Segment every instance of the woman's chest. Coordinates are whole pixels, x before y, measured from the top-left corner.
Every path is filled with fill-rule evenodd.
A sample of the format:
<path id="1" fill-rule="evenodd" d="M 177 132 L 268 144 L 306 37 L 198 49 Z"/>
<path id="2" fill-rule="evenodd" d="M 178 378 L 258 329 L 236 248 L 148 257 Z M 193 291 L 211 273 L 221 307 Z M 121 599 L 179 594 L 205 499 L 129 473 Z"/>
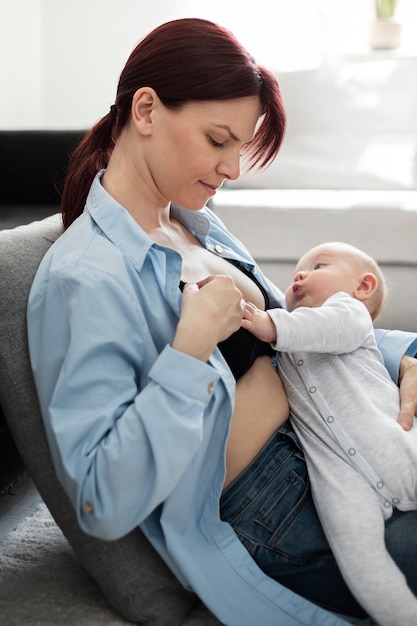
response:
<path id="1" fill-rule="evenodd" d="M 220 274 L 228 275 L 232 277 L 236 285 L 240 290 L 244 299 L 252 302 L 260 308 L 265 308 L 265 302 L 264 297 L 259 287 L 254 280 L 249 277 L 240 269 L 232 263 L 220 256 L 221 250 L 219 250 L 219 255 L 214 252 L 211 252 L 200 246 L 196 245 L 188 248 L 181 252 L 182 262 L 182 275 L 181 277 L 184 282 L 197 282 L 211 275 Z"/>
<path id="2" fill-rule="evenodd" d="M 186 283 L 191 282 L 195 283 L 213 275 L 223 274 L 232 277 L 236 285 L 240 290 L 244 299 L 252 302 L 261 309 L 265 308 L 265 299 L 261 289 L 254 278 L 249 276 L 235 265 L 223 257 L 223 248 L 221 244 L 214 245 L 213 251 L 206 249 L 196 237 L 186 228 L 175 220 L 171 220 L 169 228 L 158 229 L 149 233 L 158 243 L 177 252 L 181 258 L 181 280 Z"/>

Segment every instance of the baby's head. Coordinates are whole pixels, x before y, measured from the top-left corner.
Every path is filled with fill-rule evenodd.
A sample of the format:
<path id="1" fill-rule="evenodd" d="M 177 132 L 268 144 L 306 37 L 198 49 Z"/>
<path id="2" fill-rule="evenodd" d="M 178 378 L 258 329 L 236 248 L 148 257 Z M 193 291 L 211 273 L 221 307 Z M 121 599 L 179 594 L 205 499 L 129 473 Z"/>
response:
<path id="1" fill-rule="evenodd" d="M 384 277 L 378 265 L 372 257 L 352 245 L 340 242 L 328 242 L 315 247 L 306 253 L 297 264 L 293 282 L 286 292 L 287 309 L 291 311 L 299 306 L 312 307 L 317 307 L 322 305 L 326 299 L 338 292 L 342 291 L 363 302 L 374 320 L 381 314 L 386 298 L 387 290 Z"/>

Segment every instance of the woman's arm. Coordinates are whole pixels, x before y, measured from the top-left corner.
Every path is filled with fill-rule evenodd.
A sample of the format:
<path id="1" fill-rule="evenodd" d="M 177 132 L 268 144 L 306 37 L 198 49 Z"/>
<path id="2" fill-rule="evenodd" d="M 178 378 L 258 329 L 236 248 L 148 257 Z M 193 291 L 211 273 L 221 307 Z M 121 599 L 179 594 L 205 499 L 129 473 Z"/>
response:
<path id="1" fill-rule="evenodd" d="M 375 334 L 379 348 L 382 352 L 385 364 L 390 374 L 392 379 L 400 384 L 400 398 L 401 408 L 398 421 L 405 430 L 409 430 L 413 425 L 414 417 L 417 412 L 417 367 L 409 367 L 411 363 L 417 363 L 417 339 L 415 333 L 395 330 L 390 330 L 376 329 Z"/>
<path id="2" fill-rule="evenodd" d="M 163 501 L 174 488 L 201 445 L 205 413 L 219 377 L 219 373 L 205 362 L 223 333 L 232 332 L 239 327 L 241 317 L 240 294 L 233 286 L 228 297 L 231 279 L 213 279 L 207 287 L 184 292 L 184 317 L 176 334 L 177 316 L 164 302 L 155 302 L 155 288 L 149 283 L 140 302 L 128 282 L 96 270 L 74 272 L 69 275 L 50 275 L 50 288 L 44 297 L 35 296 L 30 304 L 29 327 L 31 359 L 47 433 L 58 476 L 71 500 L 83 531 L 108 540 L 116 539 L 132 529 Z M 227 283 L 219 305 L 215 295 L 219 291 L 217 283 Z M 229 309 L 234 311 L 235 322 L 227 321 Z M 154 301 L 142 302 L 154 289 Z"/>
<path id="3" fill-rule="evenodd" d="M 414 422 L 414 418 L 417 414 L 417 359 L 406 355 L 401 360 L 399 381 L 400 387 L 400 413 L 398 419 L 398 421 L 405 430 L 410 430 Z"/>
<path id="4" fill-rule="evenodd" d="M 393 381 L 399 383 L 400 366 L 402 358 L 406 355 L 413 357 L 417 357 L 417 333 L 395 330 L 375 329 L 375 337 L 379 348 L 383 356 L 386 368 L 387 368 Z"/>

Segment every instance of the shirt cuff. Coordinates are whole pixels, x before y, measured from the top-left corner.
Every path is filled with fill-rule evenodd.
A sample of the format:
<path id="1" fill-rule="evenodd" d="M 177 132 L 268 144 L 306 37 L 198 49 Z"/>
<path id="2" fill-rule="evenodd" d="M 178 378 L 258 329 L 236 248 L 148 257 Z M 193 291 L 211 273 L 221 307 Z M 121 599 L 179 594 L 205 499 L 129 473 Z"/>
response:
<path id="1" fill-rule="evenodd" d="M 207 404 L 212 394 L 216 383 L 221 375 L 209 364 L 177 350 L 167 345 L 161 353 L 149 373 L 150 378 L 168 390 L 172 391 L 176 395 L 182 394 L 197 401 Z"/>

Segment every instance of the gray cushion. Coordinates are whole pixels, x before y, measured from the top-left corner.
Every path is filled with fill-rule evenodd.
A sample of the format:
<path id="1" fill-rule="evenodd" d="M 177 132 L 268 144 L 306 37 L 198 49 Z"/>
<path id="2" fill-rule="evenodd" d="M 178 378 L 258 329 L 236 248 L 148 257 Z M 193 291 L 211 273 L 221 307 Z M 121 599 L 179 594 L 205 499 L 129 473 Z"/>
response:
<path id="1" fill-rule="evenodd" d="M 62 233 L 58 215 L 14 229 L 0 231 L 0 403 L 9 427 L 29 474 L 54 518 L 85 568 L 95 580 L 112 606 L 124 617 L 137 623 L 160 626 L 214 626 L 220 624 L 194 595 L 184 590 L 139 529 L 114 542 L 104 542 L 86 535 L 79 529 L 74 512 L 55 475 L 44 431 L 28 357 L 26 326 L 26 309 L 29 290 L 40 260 L 53 241 Z"/>

